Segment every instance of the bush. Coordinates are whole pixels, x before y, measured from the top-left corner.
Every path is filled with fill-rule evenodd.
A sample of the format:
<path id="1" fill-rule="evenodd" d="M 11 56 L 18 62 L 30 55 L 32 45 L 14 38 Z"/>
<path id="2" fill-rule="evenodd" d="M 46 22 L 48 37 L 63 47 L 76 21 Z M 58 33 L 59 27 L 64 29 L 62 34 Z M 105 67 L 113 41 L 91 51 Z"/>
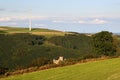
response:
<path id="1" fill-rule="evenodd" d="M 35 66 L 39 66 L 37 67 L 45 65 L 51 62 L 50 61 L 50 60 L 46 58 L 40 58 L 42 57 L 35 59 L 31 62 L 29 66 L 34 67 Z"/>
<path id="2" fill-rule="evenodd" d="M 32 41 L 31 40 L 31 45 L 42 45 L 46 39 L 44 36 L 35 36 L 34 34 L 34 37 Z"/>

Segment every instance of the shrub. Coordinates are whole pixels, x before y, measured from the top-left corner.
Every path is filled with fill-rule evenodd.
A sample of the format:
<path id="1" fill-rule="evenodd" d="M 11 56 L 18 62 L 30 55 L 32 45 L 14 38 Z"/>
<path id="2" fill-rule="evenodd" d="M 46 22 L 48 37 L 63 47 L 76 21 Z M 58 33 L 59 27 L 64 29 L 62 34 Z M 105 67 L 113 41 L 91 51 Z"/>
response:
<path id="1" fill-rule="evenodd" d="M 42 57 L 35 59 L 31 62 L 29 66 L 32 66 L 30 67 L 35 66 L 39 66 L 37 67 L 42 66 L 46 64 L 50 63 L 50 60 L 46 58 L 40 58 Z"/>

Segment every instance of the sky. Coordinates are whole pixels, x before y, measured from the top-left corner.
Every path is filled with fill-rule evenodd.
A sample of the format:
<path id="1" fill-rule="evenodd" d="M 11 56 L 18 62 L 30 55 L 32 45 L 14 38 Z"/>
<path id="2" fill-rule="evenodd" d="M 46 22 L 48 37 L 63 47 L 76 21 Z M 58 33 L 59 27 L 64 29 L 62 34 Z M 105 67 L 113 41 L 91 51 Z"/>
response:
<path id="1" fill-rule="evenodd" d="M 29 19 L 33 20 L 32 21 L 32 27 L 35 28 L 45 28 L 58 30 L 65 31 L 70 31 L 82 33 L 94 33 L 102 31 L 108 31 L 116 33 L 120 33 L 120 0 L 6 0 L 0 0 L 0 26 L 4 26 L 23 27 L 28 27 L 29 25 Z"/>

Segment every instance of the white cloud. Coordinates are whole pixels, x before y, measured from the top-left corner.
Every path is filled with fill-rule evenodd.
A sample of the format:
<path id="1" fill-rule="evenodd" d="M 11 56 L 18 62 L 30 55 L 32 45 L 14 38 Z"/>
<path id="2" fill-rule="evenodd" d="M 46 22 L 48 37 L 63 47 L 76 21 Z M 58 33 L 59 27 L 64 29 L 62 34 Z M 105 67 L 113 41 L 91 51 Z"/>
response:
<path id="1" fill-rule="evenodd" d="M 68 17 L 70 18 L 66 17 L 60 17 L 62 18 L 58 17 L 59 18 L 56 17 L 52 19 L 54 20 L 51 22 L 56 23 L 69 23 L 82 24 L 105 24 L 109 22 L 107 21 L 102 19 L 96 18 L 83 18 L 77 17 L 79 18 L 71 17 L 72 18 Z"/>
<path id="2" fill-rule="evenodd" d="M 45 24 L 35 24 L 35 26 L 40 27 L 45 27 L 47 25 Z"/>
<path id="3" fill-rule="evenodd" d="M 63 20 L 64 21 L 60 20 L 54 20 L 51 22 L 56 23 L 67 23 L 67 22 Z"/>
<path id="4" fill-rule="evenodd" d="M 4 17 L 6 18 L 0 18 L 0 22 L 6 21 L 10 21 L 12 19 L 8 17 Z"/>
<path id="5" fill-rule="evenodd" d="M 41 16 L 21 16 L 17 17 L 19 16 L 15 16 L 13 17 L 0 17 L 0 22 L 15 21 L 20 20 L 27 20 L 31 18 L 33 20 L 45 20 L 49 19 L 49 17 Z"/>
<path id="6" fill-rule="evenodd" d="M 86 21 L 81 20 L 79 21 L 78 22 L 78 23 L 83 24 L 87 23 L 86 22 Z"/>
<path id="7" fill-rule="evenodd" d="M 86 24 L 106 24 L 107 22 L 108 21 L 98 19 L 94 19 L 92 20 L 67 20 L 69 21 L 65 20 L 67 21 L 63 20 L 64 21 L 60 20 L 54 20 L 51 22 L 58 23 L 73 23 Z"/>
<path id="8" fill-rule="evenodd" d="M 46 24 L 48 22 L 52 23 L 50 22 L 55 23 L 60 23 L 63 24 L 61 23 L 68 24 L 105 24 L 109 22 L 105 20 L 100 18 L 88 18 L 74 17 L 54 17 L 40 16 L 31 16 L 32 21 L 42 21 L 43 19 L 44 23 L 46 20 Z M 31 18 L 28 16 L 16 16 L 18 17 L 15 16 L 13 17 L 0 17 L 0 22 L 14 22 L 27 20 L 27 21 Z M 36 24 L 33 25 L 37 26 L 46 26 L 44 25 L 41 23 L 41 24 L 34 25 Z"/>
<path id="9" fill-rule="evenodd" d="M 97 18 L 93 20 L 89 23 L 94 24 L 106 24 L 107 22 L 107 21 L 99 19 L 97 19 Z"/>

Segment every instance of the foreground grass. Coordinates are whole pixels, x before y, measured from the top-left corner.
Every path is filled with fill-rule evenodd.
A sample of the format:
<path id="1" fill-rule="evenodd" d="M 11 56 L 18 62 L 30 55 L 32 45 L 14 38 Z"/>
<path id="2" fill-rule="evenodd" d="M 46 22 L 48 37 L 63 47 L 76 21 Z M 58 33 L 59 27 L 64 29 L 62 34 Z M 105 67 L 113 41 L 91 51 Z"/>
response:
<path id="1" fill-rule="evenodd" d="M 86 63 L 78 64 L 70 66 L 63 67 L 51 69 L 40 71 L 30 73 L 26 73 L 22 75 L 11 76 L 7 78 L 4 78 L 0 79 L 1 80 L 120 80 L 120 58 L 116 58 L 118 59 L 111 59 L 98 61 L 94 62 L 90 62 Z"/>

